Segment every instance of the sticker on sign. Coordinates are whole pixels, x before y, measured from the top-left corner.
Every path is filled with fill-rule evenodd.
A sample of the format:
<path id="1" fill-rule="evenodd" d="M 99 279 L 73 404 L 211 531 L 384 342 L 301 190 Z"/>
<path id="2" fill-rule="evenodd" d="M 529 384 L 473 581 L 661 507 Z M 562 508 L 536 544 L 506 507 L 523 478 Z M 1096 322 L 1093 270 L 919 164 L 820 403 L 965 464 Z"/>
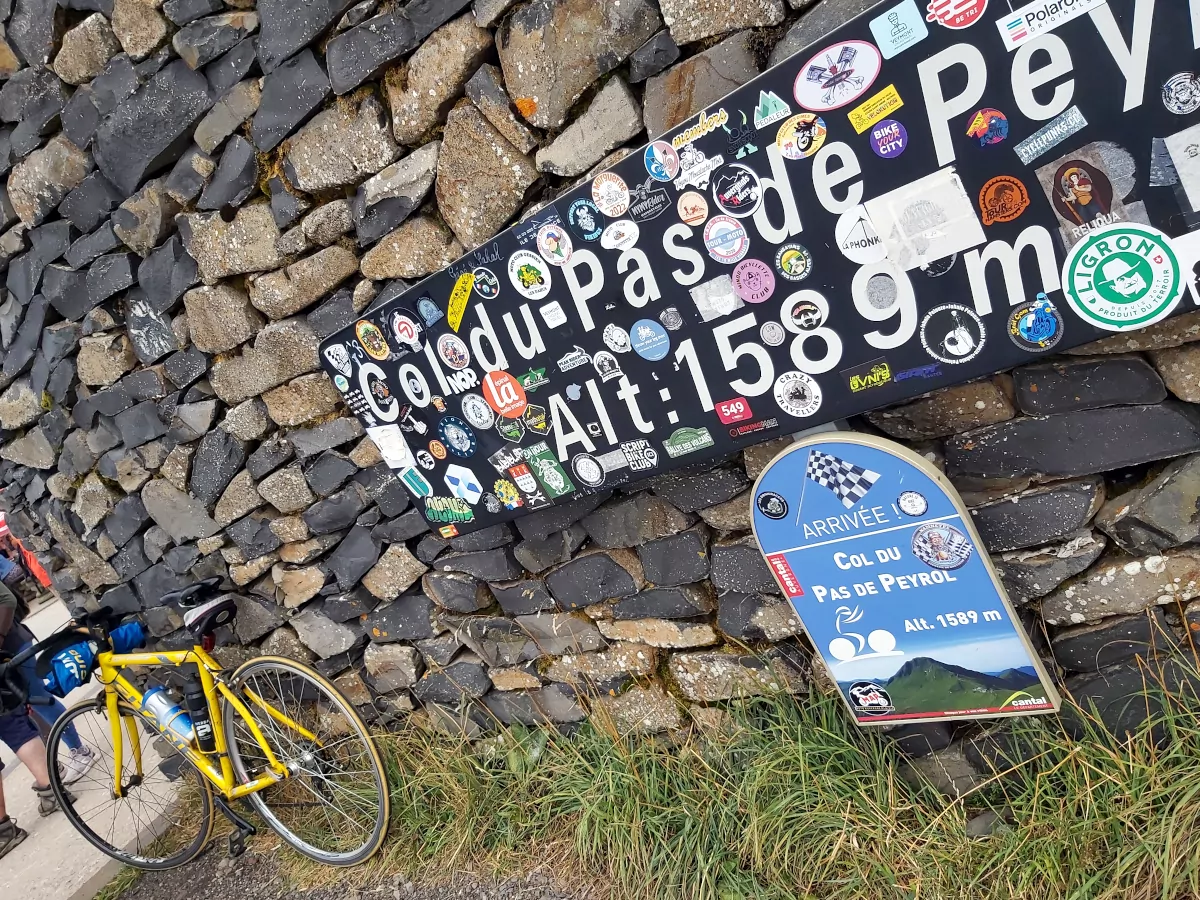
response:
<path id="1" fill-rule="evenodd" d="M 1053 29 L 1106 3 L 1106 0 L 1037 0 L 1014 11 L 1000 19 L 996 23 L 1006 47 L 1011 51 L 1025 43 Z"/>

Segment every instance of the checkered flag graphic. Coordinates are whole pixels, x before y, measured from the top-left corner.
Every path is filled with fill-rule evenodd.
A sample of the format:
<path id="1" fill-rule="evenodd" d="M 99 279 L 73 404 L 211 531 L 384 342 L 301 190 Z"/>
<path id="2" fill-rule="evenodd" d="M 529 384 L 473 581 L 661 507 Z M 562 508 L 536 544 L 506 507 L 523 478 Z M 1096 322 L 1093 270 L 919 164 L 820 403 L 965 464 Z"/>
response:
<path id="1" fill-rule="evenodd" d="M 849 509 L 862 500 L 873 485 L 880 478 L 879 474 L 831 455 L 817 451 L 812 451 L 808 461 L 806 477 L 821 486 L 830 490 L 841 502 L 845 508 Z"/>

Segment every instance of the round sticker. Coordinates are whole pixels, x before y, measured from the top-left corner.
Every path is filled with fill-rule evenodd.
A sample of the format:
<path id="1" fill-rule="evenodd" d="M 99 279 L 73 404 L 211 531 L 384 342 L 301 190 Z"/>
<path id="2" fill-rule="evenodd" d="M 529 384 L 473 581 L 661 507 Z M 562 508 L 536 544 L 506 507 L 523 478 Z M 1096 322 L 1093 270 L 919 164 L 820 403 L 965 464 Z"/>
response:
<path id="1" fill-rule="evenodd" d="M 387 359 L 390 355 L 390 349 L 381 330 L 374 323 L 364 320 L 356 322 L 355 331 L 359 342 L 367 354 L 374 359 L 382 361 Z"/>
<path id="2" fill-rule="evenodd" d="M 920 338 L 925 351 L 937 361 L 947 364 L 960 364 L 972 360 L 982 351 L 986 338 L 986 331 L 983 322 L 973 309 L 957 304 L 950 303 L 933 308 L 922 319 L 920 327 Z"/>
<path id="3" fill-rule="evenodd" d="M 827 126 L 822 118 L 813 113 L 802 113 L 789 118 L 779 127 L 776 138 L 776 144 L 781 154 L 788 159 L 797 160 L 809 157 L 819 151 L 825 142 L 827 135 Z"/>
<path id="4" fill-rule="evenodd" d="M 493 299 L 498 296 L 500 287 L 499 279 L 489 268 L 479 267 L 473 270 L 474 278 L 474 290 L 482 299 Z"/>
<path id="5" fill-rule="evenodd" d="M 655 141 L 647 146 L 644 153 L 644 159 L 646 170 L 653 179 L 663 182 L 671 182 L 679 172 L 680 164 L 678 154 L 672 145 L 664 141 Z"/>
<path id="6" fill-rule="evenodd" d="M 1005 140 L 1009 132 L 1009 123 L 1005 114 L 998 110 L 991 108 L 984 108 L 977 111 L 971 118 L 968 124 L 967 135 L 978 140 L 981 146 L 995 145 Z"/>
<path id="7" fill-rule="evenodd" d="M 878 684 L 871 681 L 856 681 L 847 690 L 848 698 L 855 712 L 865 716 L 880 716 L 893 712 L 895 708 L 888 691 Z"/>
<path id="8" fill-rule="evenodd" d="M 368 391 L 380 409 L 387 411 L 394 402 L 390 389 L 385 380 L 372 372 L 365 372 Z"/>
<path id="9" fill-rule="evenodd" d="M 433 469 L 436 463 L 434 457 L 428 450 L 422 448 L 415 451 L 414 455 L 418 464 L 422 469 L 429 470 Z M 444 458 L 445 453 L 444 446 L 439 442 L 435 441 L 442 450 Z"/>
<path id="10" fill-rule="evenodd" d="M 639 226 L 633 221 L 626 219 L 612 223 L 604 229 L 601 238 L 601 248 L 615 250 L 624 250 L 636 245 L 640 232 Z"/>
<path id="11" fill-rule="evenodd" d="M 487 429 L 493 426 L 496 418 L 495 413 L 481 395 L 474 393 L 467 393 L 461 397 L 461 409 L 466 420 L 477 429 Z"/>
<path id="12" fill-rule="evenodd" d="M 519 381 L 507 372 L 499 370 L 485 374 L 482 384 L 483 396 L 489 406 L 499 415 L 508 419 L 518 419 L 524 412 L 527 405 L 526 393 Z"/>
<path id="13" fill-rule="evenodd" d="M 596 177 L 592 185 L 592 197 L 598 208 L 607 216 L 611 218 L 616 218 L 624 214 L 628 209 L 630 201 L 629 189 L 625 181 L 619 176 L 611 172 L 605 172 Z"/>
<path id="14" fill-rule="evenodd" d="M 336 374 L 333 380 L 337 389 L 343 393 L 349 392 L 349 382 L 342 374 Z"/>
<path id="15" fill-rule="evenodd" d="M 995 223 L 1012 221 L 1019 217 L 1029 205 L 1030 199 L 1024 184 L 1013 176 L 1004 175 L 995 177 L 988 181 L 981 190 L 979 200 L 983 224 L 989 226 Z"/>
<path id="16" fill-rule="evenodd" d="M 608 323 L 604 328 L 602 334 L 602 338 L 604 342 L 609 349 L 617 353 L 626 353 L 631 351 L 632 347 L 629 333 L 624 329 L 612 323 Z"/>
<path id="17" fill-rule="evenodd" d="M 403 310 L 396 310 L 391 315 L 389 319 L 391 329 L 394 337 L 399 344 L 412 352 L 419 352 L 423 346 L 422 335 L 425 327 L 416 321 L 414 317 Z"/>
<path id="18" fill-rule="evenodd" d="M 493 488 L 495 494 L 504 507 L 511 510 L 519 508 L 523 505 L 523 501 L 518 490 L 514 484 L 507 479 L 499 479 L 494 483 Z"/>
<path id="19" fill-rule="evenodd" d="M 691 226 L 699 226 L 708 218 L 709 208 L 706 198 L 701 194 L 694 191 L 687 191 L 680 196 L 677 202 L 677 211 L 681 221 Z"/>
<path id="20" fill-rule="evenodd" d="M 710 257 L 719 262 L 730 264 L 740 261 L 747 253 L 750 241 L 744 226 L 735 219 L 724 215 L 717 215 L 708 221 L 704 229 L 704 242 Z"/>
<path id="21" fill-rule="evenodd" d="M 953 2 L 932 2 L 928 4 L 929 13 L 925 19 L 930 22 L 937 21 L 945 27 L 955 30 L 964 29 L 974 24 L 985 11 L 989 0 L 953 0 Z M 1038 10 L 1039 13 L 1045 14 L 1044 10 Z"/>
<path id="22" fill-rule="evenodd" d="M 745 259 L 737 264 L 732 274 L 733 285 L 735 294 L 747 303 L 761 303 L 771 298 L 775 288 L 775 276 L 770 266 L 758 259 Z"/>
<path id="23" fill-rule="evenodd" d="M 780 374 L 774 384 L 774 397 L 781 410 L 794 417 L 803 418 L 813 415 L 820 409 L 823 397 L 818 383 L 808 374 L 797 371 L 790 371 Z"/>
<path id="24" fill-rule="evenodd" d="M 1141 328 L 1162 320 L 1173 311 L 1182 295 L 1183 283 L 1179 262 L 1166 235 L 1153 227 L 1132 223 L 1107 226 L 1093 232 L 1072 247 L 1064 264 L 1062 278 L 1063 290 L 1072 309 L 1080 318 L 1103 330 L 1123 331 Z"/>
<path id="25" fill-rule="evenodd" d="M 925 497 L 920 493 L 916 491 L 904 491 L 897 499 L 898 508 L 907 515 L 913 517 L 918 517 L 925 514 L 928 509 L 928 503 Z"/>
<path id="26" fill-rule="evenodd" d="M 785 518 L 788 513 L 788 505 L 786 500 L 778 493 L 771 491 L 766 491 L 757 495 L 756 504 L 759 511 L 768 518 L 778 520 Z"/>
<path id="27" fill-rule="evenodd" d="M 470 354 L 466 344 L 463 340 L 453 333 L 446 333 L 439 336 L 437 343 L 437 351 L 439 356 L 449 368 L 458 371 L 466 368 L 470 363 Z"/>
<path id="28" fill-rule="evenodd" d="M 887 250 L 864 206 L 860 204 L 842 213 L 835 226 L 835 242 L 844 256 L 853 262 L 864 265 L 883 261 L 887 255 Z"/>
<path id="29" fill-rule="evenodd" d="M 600 238 L 602 231 L 601 215 L 599 209 L 590 199 L 578 198 L 570 205 L 567 216 L 568 224 L 571 230 L 584 241 L 593 242 Z"/>
<path id="30" fill-rule="evenodd" d="M 760 338 L 765 345 L 773 347 L 780 346 L 786 339 L 786 333 L 783 327 L 778 323 L 769 320 L 760 327 Z"/>
<path id="31" fill-rule="evenodd" d="M 592 456 L 586 453 L 580 453 L 572 459 L 572 470 L 577 479 L 588 487 L 597 487 L 603 483 L 606 476 L 603 466 Z"/>
<path id="32" fill-rule="evenodd" d="M 815 292 L 809 291 L 804 291 L 788 300 L 782 311 L 784 323 L 794 333 L 810 332 L 820 327 L 824 322 L 828 313 L 827 304 L 823 305 L 817 301 Z"/>
<path id="33" fill-rule="evenodd" d="M 1200 110 L 1200 79 L 1193 72 L 1182 72 L 1170 78 L 1163 86 L 1162 97 L 1164 106 L 1169 112 L 1179 115 L 1187 115 Z"/>
<path id="34" fill-rule="evenodd" d="M 550 291 L 552 284 L 552 276 L 548 266 L 541 256 L 529 250 L 519 249 L 513 253 L 508 262 L 508 274 L 515 289 L 523 296 L 529 299 L 540 299 Z"/>
<path id="35" fill-rule="evenodd" d="M 775 257 L 775 266 L 783 277 L 791 281 L 801 281 L 809 275 L 812 269 L 812 256 L 804 246 L 794 243 L 782 245 Z"/>
<path id="36" fill-rule="evenodd" d="M 1038 352 L 1051 349 L 1060 341 L 1064 330 L 1064 324 L 1060 313 L 1044 293 L 1039 293 L 1035 302 L 1022 304 L 1014 308 L 1008 320 L 1008 333 L 1011 340 L 1021 349 L 1032 352 Z"/>
<path id="37" fill-rule="evenodd" d="M 873 127 L 871 133 L 871 146 L 876 155 L 882 158 L 894 158 L 902 155 L 908 145 L 908 136 L 905 126 L 898 121 L 891 119 L 885 119 Z"/>
<path id="38" fill-rule="evenodd" d="M 429 452 L 436 460 L 444 460 L 447 456 L 447 450 L 445 446 L 441 441 L 435 439 L 430 441 L 429 446 Z"/>
<path id="39" fill-rule="evenodd" d="M 473 432 L 466 422 L 454 416 L 444 416 L 439 423 L 439 434 L 449 452 L 461 458 L 467 458 L 474 454 L 477 444 L 476 438 Z"/>
<path id="40" fill-rule="evenodd" d="M 659 318 L 662 325 L 669 331 L 675 331 L 680 329 L 683 324 L 683 320 L 682 316 L 677 308 L 673 306 L 667 308 L 660 313 Z"/>
<path id="41" fill-rule="evenodd" d="M 1111 212 L 1114 192 L 1111 182 L 1103 171 L 1083 160 L 1070 159 L 1057 169 L 1053 181 L 1052 202 L 1059 215 L 1074 225 L 1087 225 Z"/>
<path id="42" fill-rule="evenodd" d="M 794 97 L 802 108 L 815 112 L 834 110 L 853 102 L 868 91 L 878 76 L 882 65 L 882 56 L 876 46 L 863 41 L 846 41 L 826 47 L 816 54 L 798 70 L 793 89 Z"/>
<path id="43" fill-rule="evenodd" d="M 739 163 L 732 163 L 720 169 L 713 183 L 713 196 L 717 207 L 727 214 L 739 218 L 750 216 L 756 211 L 761 203 L 762 195 L 761 185 L 758 175 L 747 166 Z"/>
<path id="44" fill-rule="evenodd" d="M 962 567 L 969 559 L 973 550 L 970 541 L 964 533 L 955 527 L 945 522 L 931 522 L 919 526 L 913 534 L 911 541 L 912 554 L 931 567 L 942 570 L 952 570 Z"/>
<path id="45" fill-rule="evenodd" d="M 664 327 L 651 319 L 640 319 L 633 324 L 631 337 L 633 349 L 638 355 L 650 361 L 659 361 L 666 357 L 670 349 L 670 339 Z"/>
<path id="46" fill-rule="evenodd" d="M 557 266 L 562 266 L 570 259 L 573 249 L 571 241 L 565 227 L 557 223 L 551 223 L 542 226 L 538 231 L 536 241 L 539 252 L 550 263 Z"/>

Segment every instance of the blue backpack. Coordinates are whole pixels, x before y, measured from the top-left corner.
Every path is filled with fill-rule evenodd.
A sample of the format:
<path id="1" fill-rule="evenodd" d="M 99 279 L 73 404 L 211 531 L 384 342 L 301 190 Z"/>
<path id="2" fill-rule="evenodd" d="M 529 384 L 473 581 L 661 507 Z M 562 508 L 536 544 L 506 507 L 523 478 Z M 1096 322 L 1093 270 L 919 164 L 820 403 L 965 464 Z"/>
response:
<path id="1" fill-rule="evenodd" d="M 56 697 L 65 697 L 71 691 L 87 682 L 95 666 L 97 646 L 94 641 L 82 640 L 57 652 L 50 658 L 47 672 L 42 677 L 48 691 Z M 123 624 L 109 633 L 114 653 L 127 653 L 145 644 L 145 633 L 141 624 L 135 620 Z"/>

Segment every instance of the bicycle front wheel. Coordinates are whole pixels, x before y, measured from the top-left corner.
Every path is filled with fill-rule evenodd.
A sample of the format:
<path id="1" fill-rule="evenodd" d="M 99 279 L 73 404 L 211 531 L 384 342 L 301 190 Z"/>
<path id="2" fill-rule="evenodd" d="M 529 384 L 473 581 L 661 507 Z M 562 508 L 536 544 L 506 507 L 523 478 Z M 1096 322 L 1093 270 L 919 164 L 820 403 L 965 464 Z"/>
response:
<path id="1" fill-rule="evenodd" d="M 306 856 L 329 866 L 349 866 L 365 861 L 379 849 L 386 831 L 390 807 L 386 778 L 378 752 L 365 725 L 346 698 L 331 683 L 310 668 L 285 658 L 263 657 L 244 663 L 231 677 L 227 685 L 243 701 L 278 761 L 290 769 L 290 777 L 246 797 L 253 807 L 287 843 Z M 246 721 L 226 699 L 223 705 L 223 725 L 235 773 L 241 782 L 250 781 L 269 770 L 267 759 Z"/>
<path id="2" fill-rule="evenodd" d="M 204 850 L 213 830 L 214 810 L 211 788 L 205 776 L 156 731 L 150 732 L 135 709 L 121 701 L 119 731 L 122 754 L 121 791 L 116 790 L 115 746 L 108 708 L 101 702 L 87 701 L 69 708 L 53 725 L 47 743 L 50 779 L 53 793 L 68 820 L 85 839 L 102 852 L 134 868 L 158 870 L 174 868 L 192 860 Z M 81 758 L 70 751 L 76 737 L 91 752 L 90 765 L 80 776 Z M 70 784 L 63 782 L 66 777 L 76 778 Z"/>

